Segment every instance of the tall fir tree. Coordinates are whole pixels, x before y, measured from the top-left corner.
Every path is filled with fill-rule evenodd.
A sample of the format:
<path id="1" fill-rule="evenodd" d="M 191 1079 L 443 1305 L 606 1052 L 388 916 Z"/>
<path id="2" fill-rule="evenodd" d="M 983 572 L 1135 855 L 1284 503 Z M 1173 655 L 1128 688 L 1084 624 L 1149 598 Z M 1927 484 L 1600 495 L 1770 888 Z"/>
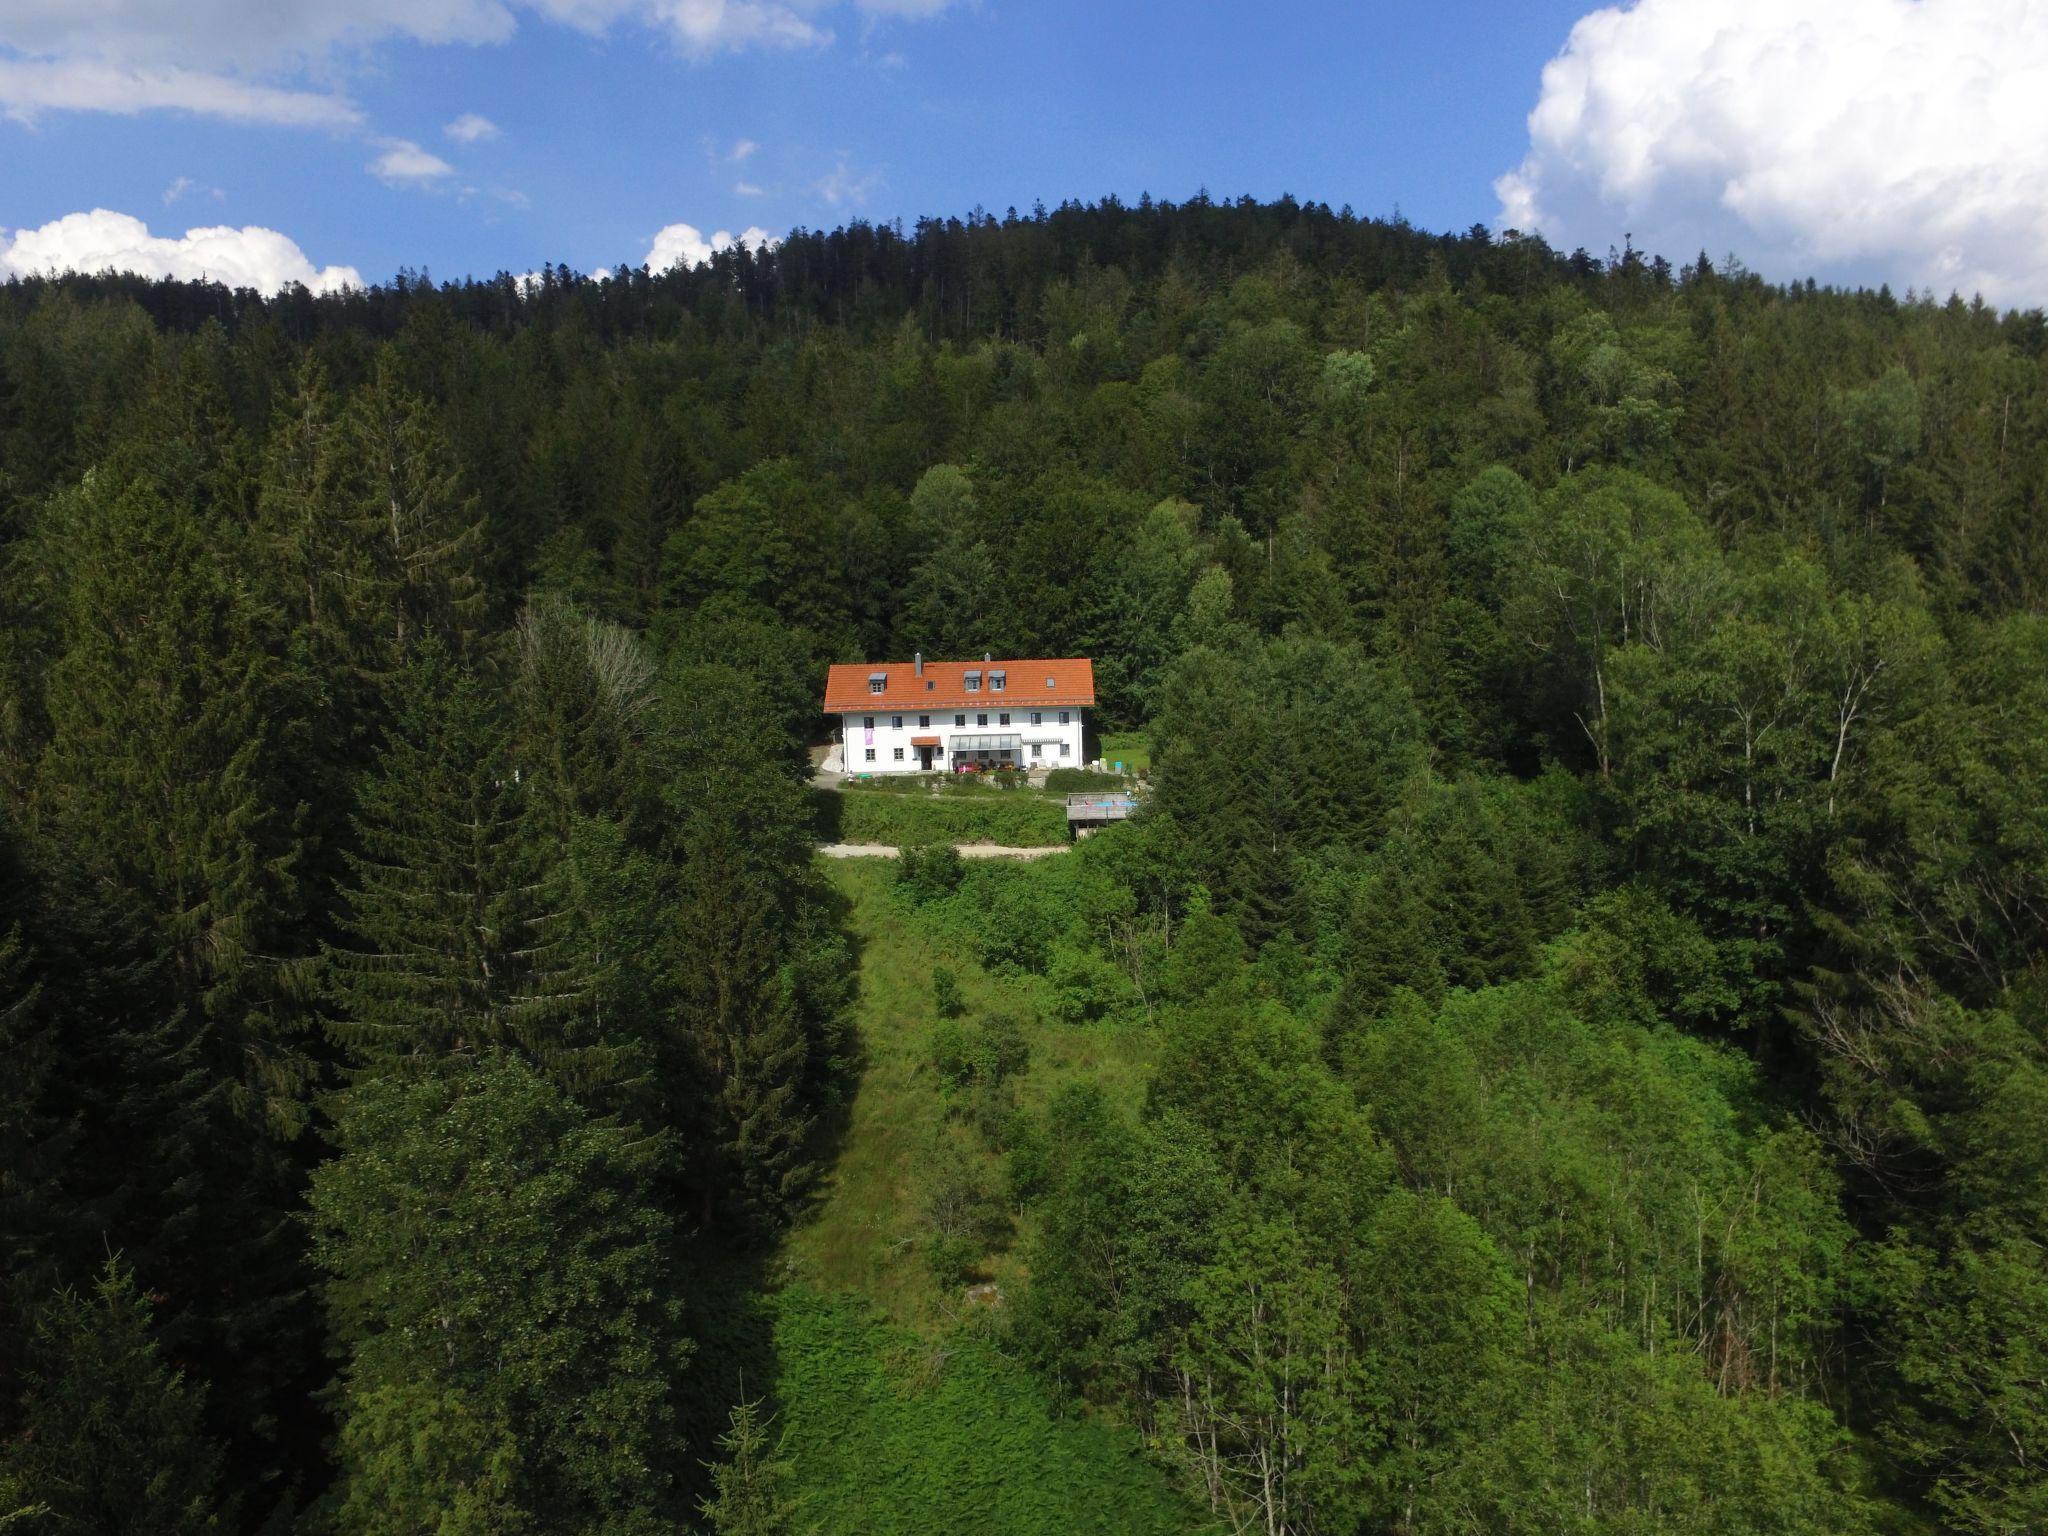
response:
<path id="1" fill-rule="evenodd" d="M 455 661 L 438 638 L 427 638 L 400 679 L 386 743 L 375 770 L 360 786 L 341 941 L 328 951 L 329 990 L 338 1015 L 331 1030 L 360 1072 L 426 1070 L 449 1058 L 475 1059 L 495 1049 L 517 1048 L 578 1091 L 606 1080 L 616 1054 L 590 1032 L 588 979 L 577 972 L 562 912 L 547 909 L 544 846 L 536 844 L 533 784 L 516 765 L 501 701 L 481 679 Z"/>
<path id="2" fill-rule="evenodd" d="M 109 1258 L 89 1291 L 59 1289 L 43 1304 L 31 1327 L 22 1376 L 21 1429 L 0 1451 L 0 1485 L 11 1477 L 18 1493 L 43 1511 L 27 1518 L 24 1533 L 118 1532 L 125 1536 L 174 1536 L 231 1528 L 232 1505 L 221 1498 L 223 1453 L 207 1436 L 200 1419 L 205 1392 L 165 1361 L 152 1331 L 151 1308 L 130 1268 Z"/>
<path id="3" fill-rule="evenodd" d="M 567 1536 L 649 1536 L 676 1528 L 667 1472 L 678 1453 L 670 1392 L 690 1353 L 672 1280 L 671 1224 L 654 1193 L 665 1144 L 593 1118 L 516 1054 L 492 1052 L 420 1078 L 382 1077 L 351 1089 L 338 1120 L 339 1157 L 316 1172 L 310 1197 L 316 1256 L 324 1269 L 331 1342 L 342 1364 L 334 1390 L 338 1476 L 325 1513 L 329 1527 L 369 1536 L 409 1536 L 418 1530 L 551 1532 Z"/>

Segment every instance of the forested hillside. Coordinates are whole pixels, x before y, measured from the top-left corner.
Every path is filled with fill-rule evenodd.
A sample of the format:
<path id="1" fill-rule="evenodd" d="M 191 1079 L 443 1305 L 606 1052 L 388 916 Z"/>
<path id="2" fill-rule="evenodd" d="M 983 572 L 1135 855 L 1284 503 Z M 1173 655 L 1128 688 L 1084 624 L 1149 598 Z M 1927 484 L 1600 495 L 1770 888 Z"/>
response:
<path id="1" fill-rule="evenodd" d="M 1320 206 L 1197 201 L 810 232 L 697 269 L 260 295 L 110 276 L 0 285 L 0 1526 L 15 1532 L 792 1532 L 1082 1529 L 1376 1532 L 2026 1533 L 2048 1518 L 2048 324 L 1958 301 L 1770 285 L 1742 272 L 1358 219 Z M 910 655 L 1092 656 L 1103 729 L 1148 748 L 1143 814 L 1036 865 L 965 864 L 940 847 L 828 874 L 807 781 L 825 664 Z"/>

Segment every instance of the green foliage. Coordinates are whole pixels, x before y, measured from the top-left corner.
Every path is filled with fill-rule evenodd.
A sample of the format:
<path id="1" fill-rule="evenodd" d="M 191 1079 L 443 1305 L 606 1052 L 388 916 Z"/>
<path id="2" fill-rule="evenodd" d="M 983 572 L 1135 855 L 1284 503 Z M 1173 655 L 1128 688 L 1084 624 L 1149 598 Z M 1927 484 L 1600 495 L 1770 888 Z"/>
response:
<path id="1" fill-rule="evenodd" d="M 701 1503 L 700 1509 L 715 1536 L 784 1536 L 794 1528 L 794 1506 L 785 1493 L 789 1472 L 768 1442 L 768 1432 L 776 1421 L 761 1418 L 759 1401 L 736 1404 L 731 1412 L 729 1427 L 718 1441 L 725 1458 L 712 1466 L 715 1495 Z"/>
<path id="2" fill-rule="evenodd" d="M 782 1362 L 782 1453 L 790 1462 L 804 1522 L 823 1530 L 857 1530 L 881 1536 L 934 1536 L 969 1528 L 999 1536 L 1097 1532 L 1126 1536 L 1202 1529 L 1202 1523 L 1137 1456 L 1136 1436 L 1098 1422 L 1055 1415 L 1032 1376 L 985 1343 L 965 1338 L 941 1346 L 873 1319 L 859 1301 L 793 1289 L 778 1299 L 776 1343 Z"/>
<path id="3" fill-rule="evenodd" d="M 25 1531 L 111 1530 L 163 1536 L 232 1527 L 232 1501 L 222 1499 L 222 1452 L 207 1438 L 199 1418 L 204 1391 L 164 1360 L 152 1329 L 152 1310 L 129 1267 L 109 1258 L 89 1294 L 63 1289 L 46 1298 L 33 1320 L 21 1369 L 20 1427 L 0 1449 L 0 1489 L 12 1484 L 12 1501 L 36 1506 L 24 1516 L 8 1508 L 0 1519 Z"/>
<path id="4" fill-rule="evenodd" d="M 451 1530 L 495 1530 L 522 1523 L 564 1532 L 661 1530 L 674 1455 L 669 1391 L 689 1351 L 669 1281 L 671 1228 L 652 1187 L 661 1151 L 619 1127 L 596 1122 L 518 1057 L 506 1055 L 420 1078 L 372 1078 L 349 1093 L 338 1120 L 339 1157 L 316 1172 L 311 1192 L 315 1258 L 327 1277 L 323 1295 L 341 1370 L 335 1388 L 339 1474 L 327 1515 L 336 1528 L 368 1532 L 411 1530 L 430 1519 Z"/>

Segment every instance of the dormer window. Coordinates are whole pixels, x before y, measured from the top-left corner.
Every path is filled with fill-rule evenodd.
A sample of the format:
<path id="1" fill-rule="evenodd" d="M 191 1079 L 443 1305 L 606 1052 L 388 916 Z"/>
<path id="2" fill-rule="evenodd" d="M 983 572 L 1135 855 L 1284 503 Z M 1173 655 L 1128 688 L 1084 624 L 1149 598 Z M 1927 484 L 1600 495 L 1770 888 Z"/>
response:
<path id="1" fill-rule="evenodd" d="M 964 685 L 967 692 L 981 692 L 982 678 L 982 672 L 976 669 L 966 671 L 964 675 Z"/>
<path id="2" fill-rule="evenodd" d="M 871 694 L 881 694 L 885 692 L 887 684 L 886 673 L 877 672 L 869 675 L 869 686 Z"/>
<path id="3" fill-rule="evenodd" d="M 994 670 L 989 674 L 991 691 L 1004 691 L 1006 686 L 1006 672 L 1002 670 Z"/>

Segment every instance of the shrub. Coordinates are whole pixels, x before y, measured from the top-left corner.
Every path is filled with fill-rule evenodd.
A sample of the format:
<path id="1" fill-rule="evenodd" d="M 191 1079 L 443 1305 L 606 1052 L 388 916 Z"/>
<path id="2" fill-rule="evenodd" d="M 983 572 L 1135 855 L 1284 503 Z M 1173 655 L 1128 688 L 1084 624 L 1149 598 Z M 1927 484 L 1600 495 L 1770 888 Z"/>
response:
<path id="1" fill-rule="evenodd" d="M 896 885 L 919 904 L 947 896 L 959 887 L 965 868 L 958 852 L 951 844 L 937 843 L 921 846 L 909 845 L 902 848 L 896 871 Z"/>
<path id="2" fill-rule="evenodd" d="M 951 970 L 941 966 L 934 969 L 932 978 L 935 1010 L 942 1019 L 952 1019 L 962 1011 L 963 999 L 958 979 Z"/>

